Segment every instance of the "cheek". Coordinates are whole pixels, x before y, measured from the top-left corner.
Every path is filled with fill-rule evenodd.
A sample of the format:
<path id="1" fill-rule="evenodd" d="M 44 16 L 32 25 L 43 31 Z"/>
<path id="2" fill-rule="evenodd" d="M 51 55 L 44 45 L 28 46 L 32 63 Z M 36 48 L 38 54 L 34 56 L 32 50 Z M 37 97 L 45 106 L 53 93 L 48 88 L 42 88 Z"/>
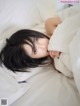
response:
<path id="1" fill-rule="evenodd" d="M 46 50 L 42 49 L 38 49 L 37 54 L 38 52 L 38 56 L 44 57 L 48 55 L 48 52 Z"/>

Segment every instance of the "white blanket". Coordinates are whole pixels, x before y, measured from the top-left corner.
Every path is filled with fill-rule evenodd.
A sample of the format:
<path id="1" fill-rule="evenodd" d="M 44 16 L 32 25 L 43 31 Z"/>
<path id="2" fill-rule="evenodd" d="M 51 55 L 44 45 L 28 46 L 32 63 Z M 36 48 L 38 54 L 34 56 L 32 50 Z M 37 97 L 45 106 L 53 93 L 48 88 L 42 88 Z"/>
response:
<path id="1" fill-rule="evenodd" d="M 73 78 L 73 66 L 71 61 L 72 57 L 71 59 L 72 51 L 70 56 L 70 50 L 69 48 L 70 44 L 74 38 L 77 34 L 80 29 L 80 20 L 79 22 L 80 18 L 80 10 L 79 12 L 80 8 L 80 4 L 79 6 L 74 6 L 68 9 L 66 10 L 68 11 L 64 11 L 61 13 L 60 14 L 61 19 L 63 19 L 61 24 L 59 25 L 58 26 L 52 36 L 49 43 L 48 48 L 50 50 L 58 51 L 62 52 L 59 59 L 55 58 L 54 61 L 55 59 L 55 67 L 65 75 L 71 78 L 72 76 Z"/>
<path id="2" fill-rule="evenodd" d="M 80 94 L 80 28 L 79 30 L 74 38 L 70 44 L 69 48 L 70 52 L 71 61 L 72 69 L 75 81 L 79 92 Z"/>
<path id="3" fill-rule="evenodd" d="M 80 38 L 79 40 L 78 37 L 76 39 L 75 43 L 74 44 L 74 39 L 77 35 L 78 36 L 80 35 L 80 20 L 79 22 L 80 18 L 80 11 L 76 11 L 75 14 L 72 11 L 76 10 L 75 6 L 71 7 L 73 8 L 71 11 L 71 8 L 67 9 L 66 13 L 64 12 L 61 13 L 65 14 L 63 13 L 67 14 L 66 16 L 66 18 L 65 15 L 63 15 L 65 18 L 61 18 L 63 19 L 63 22 L 59 25 L 58 26 L 52 36 L 49 43 L 48 48 L 50 50 L 56 51 L 60 51 L 62 52 L 58 60 L 57 58 L 54 59 L 55 63 L 55 67 L 65 75 L 71 78 L 73 73 L 74 75 L 74 76 L 76 83 L 78 87 L 79 93 L 80 91 L 80 79 L 79 77 L 80 73 L 79 68 L 77 73 L 77 67 L 75 70 L 74 65 L 74 64 L 78 64 L 73 61 L 78 59 L 79 60 L 77 57 L 77 49 L 76 51 L 76 55 L 74 51 L 76 50 L 75 49 L 73 45 L 75 45 L 77 43 L 77 39 L 79 43 L 80 42 Z M 78 5 L 77 10 L 80 10 L 80 6 L 79 7 Z M 70 14 L 71 12 L 72 14 L 72 15 Z M 69 15 L 71 16 L 67 17 Z M 78 49 L 80 49 L 79 46 Z M 78 43 L 77 45 L 79 45 Z"/>

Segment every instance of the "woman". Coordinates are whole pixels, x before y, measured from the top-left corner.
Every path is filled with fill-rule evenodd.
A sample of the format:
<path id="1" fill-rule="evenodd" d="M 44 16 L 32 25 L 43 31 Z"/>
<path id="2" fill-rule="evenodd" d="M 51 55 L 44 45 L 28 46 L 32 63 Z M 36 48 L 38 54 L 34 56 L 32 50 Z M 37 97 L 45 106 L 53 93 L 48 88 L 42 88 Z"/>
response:
<path id="1" fill-rule="evenodd" d="M 6 67 L 14 72 L 17 71 L 25 71 L 26 68 L 30 68 L 39 66 L 40 65 L 46 64 L 49 56 L 54 57 L 54 56 L 58 57 L 59 56 L 59 52 L 54 52 L 50 51 L 49 53 L 48 48 L 49 37 L 48 37 L 45 35 L 41 33 L 36 31 L 30 30 L 26 29 L 28 30 L 22 29 L 24 30 L 20 30 L 16 32 L 8 39 L 6 39 L 6 44 L 4 48 L 2 50 L 0 54 L 0 64 L 2 64 L 3 63 Z M 50 26 L 51 29 L 52 30 L 48 32 L 52 33 L 51 31 L 54 31 L 57 25 L 61 22 L 59 17 L 55 17 L 57 18 L 50 19 L 45 22 L 45 27 L 47 32 L 47 24 L 51 22 L 53 23 L 52 25 L 51 23 L 52 27 Z M 49 33 L 47 34 L 51 35 Z"/>

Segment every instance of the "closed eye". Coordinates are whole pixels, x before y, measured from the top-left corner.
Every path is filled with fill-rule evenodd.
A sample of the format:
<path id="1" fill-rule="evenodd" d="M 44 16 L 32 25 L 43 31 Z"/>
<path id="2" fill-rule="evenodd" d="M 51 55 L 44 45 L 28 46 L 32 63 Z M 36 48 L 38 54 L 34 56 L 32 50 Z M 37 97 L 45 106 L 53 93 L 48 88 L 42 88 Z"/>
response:
<path id="1" fill-rule="evenodd" d="M 35 55 L 37 51 L 35 47 L 35 46 L 32 47 L 32 51 Z"/>

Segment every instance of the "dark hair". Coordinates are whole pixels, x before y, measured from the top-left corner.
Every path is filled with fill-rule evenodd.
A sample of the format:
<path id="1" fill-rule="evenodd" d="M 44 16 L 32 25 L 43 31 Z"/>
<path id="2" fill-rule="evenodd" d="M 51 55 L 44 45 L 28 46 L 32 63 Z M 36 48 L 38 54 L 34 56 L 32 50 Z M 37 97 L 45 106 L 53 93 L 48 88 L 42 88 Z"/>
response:
<path id="1" fill-rule="evenodd" d="M 6 44 L 4 48 L 2 50 L 0 54 L 0 64 L 1 64 L 3 63 L 7 68 L 12 70 L 13 72 L 17 71 L 21 72 L 19 71 L 25 71 L 26 68 L 31 68 L 36 67 L 40 65 L 45 64 L 44 60 L 45 61 L 49 58 L 47 57 L 37 59 L 33 58 L 32 58 L 27 54 L 23 48 L 23 46 L 21 45 L 25 44 L 25 43 L 30 45 L 29 42 L 32 44 L 32 49 L 35 53 L 35 46 L 33 40 L 32 42 L 32 38 L 39 39 L 37 38 L 42 38 L 46 37 L 44 34 L 33 30 L 23 29 L 24 30 L 20 30 L 16 32 L 8 39 L 6 39 Z"/>

